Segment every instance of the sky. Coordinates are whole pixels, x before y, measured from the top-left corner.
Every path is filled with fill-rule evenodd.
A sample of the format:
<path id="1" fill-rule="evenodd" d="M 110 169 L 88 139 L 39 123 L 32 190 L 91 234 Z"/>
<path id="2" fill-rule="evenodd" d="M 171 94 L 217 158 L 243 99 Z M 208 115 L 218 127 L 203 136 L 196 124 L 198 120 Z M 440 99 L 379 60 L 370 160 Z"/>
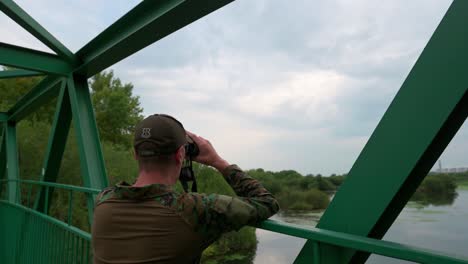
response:
<path id="1" fill-rule="evenodd" d="M 171 114 L 181 121 L 187 129 L 210 140 L 225 159 L 246 169 L 261 168 L 274 171 L 292 169 L 304 174 L 320 174 L 325 175 L 347 173 L 350 169 L 451 3 L 449 0 L 395 0 L 389 1 L 349 0 L 312 1 L 308 0 L 239 0 L 197 21 L 111 67 L 117 77 L 134 85 L 134 94 L 139 95 L 145 116 L 155 113 Z M 16 2 L 68 47 L 75 52 L 138 3 L 138 1 L 111 0 L 105 1 L 17 0 Z M 46 51 L 50 50 L 0 12 L 0 41 Z M 468 129 L 465 123 L 441 157 L 443 167 L 468 167 Z"/>

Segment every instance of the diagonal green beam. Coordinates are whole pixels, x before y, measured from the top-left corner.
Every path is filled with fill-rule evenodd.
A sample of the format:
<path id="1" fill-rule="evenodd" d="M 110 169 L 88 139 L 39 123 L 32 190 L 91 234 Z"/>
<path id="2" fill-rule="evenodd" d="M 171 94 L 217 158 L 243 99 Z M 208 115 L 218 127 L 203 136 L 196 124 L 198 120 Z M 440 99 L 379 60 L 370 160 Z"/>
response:
<path id="1" fill-rule="evenodd" d="M 455 0 L 435 32 L 377 127 L 352 168 L 347 179 L 320 220 L 318 227 L 320 228 L 376 238 L 382 238 L 436 161 L 468 116 L 468 32 L 465 27 L 468 23 L 468 0 Z M 368 253 L 357 253 L 351 250 L 342 250 L 325 246 L 321 247 L 320 256 L 325 263 L 363 263 L 368 257 Z M 313 247 L 312 242 L 307 242 L 295 263 L 304 263 L 310 258 Z"/>
<path id="2" fill-rule="evenodd" d="M 170 34 L 204 16 L 233 1 L 229 0 L 204 1 L 200 0 L 161 0 L 157 1 L 143 1 L 77 52 L 77 56 L 83 63 L 76 72 L 87 77 L 90 77 L 160 39 Z"/>
<path id="3" fill-rule="evenodd" d="M 52 99 L 54 96 L 59 94 L 61 80 L 64 78 L 49 76 L 44 78 L 41 82 L 28 93 L 24 96 L 8 111 L 9 119 L 11 121 L 18 122 L 29 114 L 35 111 L 45 103 Z"/>
<path id="4" fill-rule="evenodd" d="M 73 124 L 79 150 L 80 164 L 81 173 L 84 186 L 92 188 L 102 189 L 108 186 L 107 174 L 102 153 L 101 146 L 90 95 L 87 80 L 84 76 L 75 75 L 67 78 L 67 85 L 72 112 Z M 92 223 L 92 219 L 94 204 L 94 197 L 88 194 L 88 214 L 90 223 Z"/>
<path id="5" fill-rule="evenodd" d="M 25 48 L 0 42 L 0 64 L 17 68 L 25 69 L 59 75 L 66 75 L 70 73 L 73 68 L 73 64 L 68 62 L 56 55 L 40 51 Z"/>
<path id="6" fill-rule="evenodd" d="M 53 123 L 45 158 L 41 175 L 40 181 L 52 182 L 56 182 L 69 132 L 72 115 L 71 114 L 71 110 L 70 101 L 65 81 L 62 81 L 60 94 L 57 101 L 57 105 Z M 45 212 L 45 208 L 50 208 L 51 199 L 46 199 L 46 187 L 41 187 L 35 206 L 36 210 L 49 214 Z M 49 188 L 49 197 L 52 197 L 53 188 Z M 45 205 L 46 200 L 50 204 Z"/>
<path id="7" fill-rule="evenodd" d="M 23 77 L 28 77 L 39 76 L 44 75 L 44 73 L 35 71 L 25 70 L 2 70 L 4 71 L 0 71 L 0 79 L 16 78 Z"/>
<path id="8" fill-rule="evenodd" d="M 48 47 L 55 52 L 61 57 L 65 59 L 70 61 L 74 61 L 75 57 L 73 53 L 68 49 L 59 41 L 36 21 L 20 7 L 14 2 L 10 0 L 2 0 L 0 3 L 0 9 L 8 16 L 26 30 L 38 39 Z"/>

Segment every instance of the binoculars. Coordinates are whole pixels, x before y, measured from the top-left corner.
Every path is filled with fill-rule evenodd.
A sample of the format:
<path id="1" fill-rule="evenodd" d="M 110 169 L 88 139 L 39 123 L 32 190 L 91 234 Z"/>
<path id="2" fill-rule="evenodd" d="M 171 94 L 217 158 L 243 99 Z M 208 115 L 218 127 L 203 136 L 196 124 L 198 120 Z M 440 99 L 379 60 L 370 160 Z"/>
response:
<path id="1" fill-rule="evenodd" d="M 198 146 L 192 138 L 191 138 L 187 135 L 188 144 L 185 145 L 185 148 L 186 156 L 190 158 L 191 159 L 195 157 L 199 154 L 199 150 Z"/>
<path id="2" fill-rule="evenodd" d="M 186 159 L 184 162 L 184 166 L 181 169 L 179 179 L 185 192 L 188 192 L 188 182 L 192 181 L 192 189 L 191 187 L 192 192 L 197 192 L 197 185 L 196 183 L 195 174 L 192 167 L 192 159 L 195 157 L 199 154 L 199 150 L 198 146 L 192 138 L 190 138 L 187 134 L 187 138 L 188 144 L 185 145 Z"/>

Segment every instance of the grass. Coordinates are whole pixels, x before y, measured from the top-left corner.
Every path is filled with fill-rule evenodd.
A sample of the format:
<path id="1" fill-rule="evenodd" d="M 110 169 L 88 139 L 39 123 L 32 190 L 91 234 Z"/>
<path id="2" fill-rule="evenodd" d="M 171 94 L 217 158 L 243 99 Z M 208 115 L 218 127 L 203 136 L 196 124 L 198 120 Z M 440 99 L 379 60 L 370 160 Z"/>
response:
<path id="1" fill-rule="evenodd" d="M 468 190 L 468 181 L 457 181 L 457 189 L 464 190 Z"/>

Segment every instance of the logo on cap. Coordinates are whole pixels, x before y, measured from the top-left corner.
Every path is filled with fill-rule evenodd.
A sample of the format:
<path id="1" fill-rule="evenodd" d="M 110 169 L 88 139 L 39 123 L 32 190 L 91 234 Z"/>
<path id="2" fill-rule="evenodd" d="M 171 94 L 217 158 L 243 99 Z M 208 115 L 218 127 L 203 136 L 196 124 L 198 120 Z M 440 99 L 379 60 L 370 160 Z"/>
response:
<path id="1" fill-rule="evenodd" d="M 141 136 L 142 138 L 146 138 L 146 139 L 151 137 L 151 128 L 142 128 L 142 132 Z"/>

